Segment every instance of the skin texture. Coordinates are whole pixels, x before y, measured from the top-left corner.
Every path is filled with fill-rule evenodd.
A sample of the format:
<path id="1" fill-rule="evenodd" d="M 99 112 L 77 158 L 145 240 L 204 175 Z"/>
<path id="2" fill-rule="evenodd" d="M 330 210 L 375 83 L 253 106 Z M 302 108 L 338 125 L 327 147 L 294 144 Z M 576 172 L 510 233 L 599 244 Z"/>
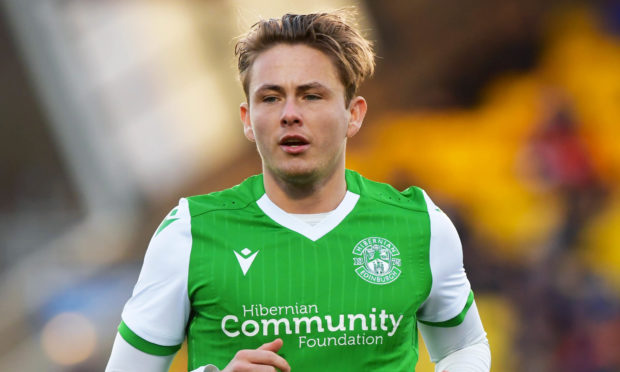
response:
<path id="1" fill-rule="evenodd" d="M 266 193 L 279 207 L 290 213 L 318 213 L 331 211 L 337 207 L 346 193 L 345 170 L 345 151 L 347 139 L 353 137 L 360 129 L 367 108 L 365 98 L 357 97 L 345 103 L 345 89 L 339 77 L 336 67 L 330 58 L 321 51 L 302 44 L 278 44 L 259 54 L 251 68 L 248 102 L 241 104 L 240 113 L 246 137 L 256 144 L 262 160 Z M 281 141 L 292 136 L 303 142 L 303 146 L 283 146 Z"/>

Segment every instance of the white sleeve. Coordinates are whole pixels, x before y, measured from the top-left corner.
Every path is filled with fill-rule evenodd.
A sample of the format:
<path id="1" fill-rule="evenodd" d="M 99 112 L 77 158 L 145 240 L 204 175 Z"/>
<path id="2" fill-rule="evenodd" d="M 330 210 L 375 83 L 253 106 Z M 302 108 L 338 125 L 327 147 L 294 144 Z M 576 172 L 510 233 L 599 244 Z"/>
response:
<path id="1" fill-rule="evenodd" d="M 135 348 L 128 343 L 117 333 L 110 358 L 104 372 L 167 372 L 175 355 L 159 356 L 145 353 Z"/>
<path id="2" fill-rule="evenodd" d="M 122 337 L 133 346 L 150 354 L 161 355 L 174 354 L 183 341 L 190 310 L 188 294 L 188 269 L 192 242 L 190 214 L 187 199 L 181 199 L 178 206 L 171 211 L 161 224 L 153 236 L 146 253 L 142 269 L 132 295 L 123 309 L 121 325 L 119 331 Z"/>
<path id="3" fill-rule="evenodd" d="M 418 323 L 419 329 L 430 356 L 431 361 L 435 363 L 442 362 L 456 352 L 478 344 L 484 344 L 488 350 L 488 343 L 486 334 L 483 328 L 475 302 L 474 302 L 467 313 L 462 323 L 453 327 L 438 327 L 426 325 L 422 323 Z M 483 362 L 490 365 L 490 351 L 487 359 L 482 359 Z"/>
<path id="4" fill-rule="evenodd" d="M 438 363 L 435 368 L 435 372 L 489 372 L 491 365 L 491 356 L 488 342 L 482 342 L 464 348 L 453 353 L 452 353 Z"/>
<path id="5" fill-rule="evenodd" d="M 423 192 L 427 205 L 430 222 L 430 265 L 432 277 L 432 287 L 429 295 L 418 311 L 418 320 L 423 323 L 431 325 L 453 326 L 458 324 L 463 320 L 468 308 L 473 301 L 473 294 L 463 266 L 463 256 L 461 243 L 457 231 L 447 215 L 440 210 L 427 195 Z"/>
<path id="6" fill-rule="evenodd" d="M 175 355 L 159 356 L 145 353 L 135 348 L 125 341 L 120 334 L 117 333 L 110 358 L 106 367 L 105 372 L 165 372 L 169 371 L 170 366 Z M 197 368 L 191 372 L 219 372 L 218 368 L 212 365 L 208 365 Z"/>

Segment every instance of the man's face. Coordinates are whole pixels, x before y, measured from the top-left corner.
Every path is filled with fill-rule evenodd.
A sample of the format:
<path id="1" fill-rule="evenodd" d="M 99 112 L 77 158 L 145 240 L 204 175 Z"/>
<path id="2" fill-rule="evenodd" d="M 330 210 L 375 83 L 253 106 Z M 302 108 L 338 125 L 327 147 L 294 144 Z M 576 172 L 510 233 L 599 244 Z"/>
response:
<path id="1" fill-rule="evenodd" d="M 336 68 L 330 58 L 320 51 L 302 44 L 279 44 L 261 53 L 255 60 L 250 72 L 248 95 L 249 104 L 243 103 L 240 109 L 246 137 L 256 143 L 263 162 L 263 173 L 283 181 L 295 183 L 315 182 L 329 176 L 340 167 L 344 168 L 344 155 L 346 139 L 353 136 L 360 128 L 366 109 L 366 103 L 362 97 L 355 97 L 349 105 L 345 105 L 345 93 Z"/>

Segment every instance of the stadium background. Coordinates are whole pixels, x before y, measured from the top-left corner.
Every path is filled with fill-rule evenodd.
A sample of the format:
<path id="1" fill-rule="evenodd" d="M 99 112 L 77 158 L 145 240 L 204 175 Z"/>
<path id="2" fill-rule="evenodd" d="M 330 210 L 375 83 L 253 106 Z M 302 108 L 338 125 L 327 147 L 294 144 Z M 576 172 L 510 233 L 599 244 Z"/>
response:
<path id="1" fill-rule="evenodd" d="M 243 98 L 234 72 L 233 39 L 258 18 L 356 5 L 360 10 L 363 28 L 376 43 L 379 57 L 376 77 L 364 85 L 361 92 L 369 101 L 370 112 L 362 132 L 348 144 L 348 167 L 402 189 L 412 183 L 424 188 L 456 223 L 464 245 L 465 263 L 491 343 L 494 371 L 620 372 L 620 5 L 618 1 L 539 1 L 535 0 L 409 1 L 282 0 L 259 3 L 247 0 L 173 1 L 0 0 L 0 367 L 1 371 L 102 371 L 109 354 L 121 310 L 133 287 L 151 233 L 180 196 L 205 193 L 233 185 L 259 170 L 260 162 L 252 145 L 243 138 L 237 108 Z M 181 351 L 170 370 L 183 371 L 185 357 Z M 418 371 L 433 370 L 424 349 Z"/>

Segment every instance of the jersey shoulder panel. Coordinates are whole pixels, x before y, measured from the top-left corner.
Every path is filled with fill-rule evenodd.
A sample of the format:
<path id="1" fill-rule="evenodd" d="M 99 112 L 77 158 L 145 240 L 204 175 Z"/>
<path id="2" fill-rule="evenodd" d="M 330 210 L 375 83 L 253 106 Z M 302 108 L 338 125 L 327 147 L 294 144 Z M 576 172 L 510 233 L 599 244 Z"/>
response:
<path id="1" fill-rule="evenodd" d="M 350 191 L 375 200 L 382 203 L 418 212 L 427 212 L 427 207 L 422 189 L 413 185 L 401 192 L 389 184 L 370 180 L 362 176 L 355 171 L 347 170 L 346 175 L 347 185 Z"/>
<path id="2" fill-rule="evenodd" d="M 134 346 L 145 352 L 158 355 L 167 352 L 170 346 L 175 347 L 181 344 L 184 338 L 184 332 L 190 309 L 187 291 L 188 270 L 192 240 L 190 229 L 191 223 L 187 200 L 181 199 L 178 206 L 169 213 L 156 231 L 147 249 L 141 271 L 131 297 L 127 302 L 122 313 L 121 335 Z M 164 347 L 160 351 L 157 346 Z"/>
<path id="3" fill-rule="evenodd" d="M 195 217 L 205 213 L 221 210 L 230 210 L 243 209 L 260 198 L 264 193 L 263 178 L 262 174 L 250 177 L 241 183 L 231 188 L 207 194 L 188 197 L 187 199 L 189 203 L 191 216 Z"/>

